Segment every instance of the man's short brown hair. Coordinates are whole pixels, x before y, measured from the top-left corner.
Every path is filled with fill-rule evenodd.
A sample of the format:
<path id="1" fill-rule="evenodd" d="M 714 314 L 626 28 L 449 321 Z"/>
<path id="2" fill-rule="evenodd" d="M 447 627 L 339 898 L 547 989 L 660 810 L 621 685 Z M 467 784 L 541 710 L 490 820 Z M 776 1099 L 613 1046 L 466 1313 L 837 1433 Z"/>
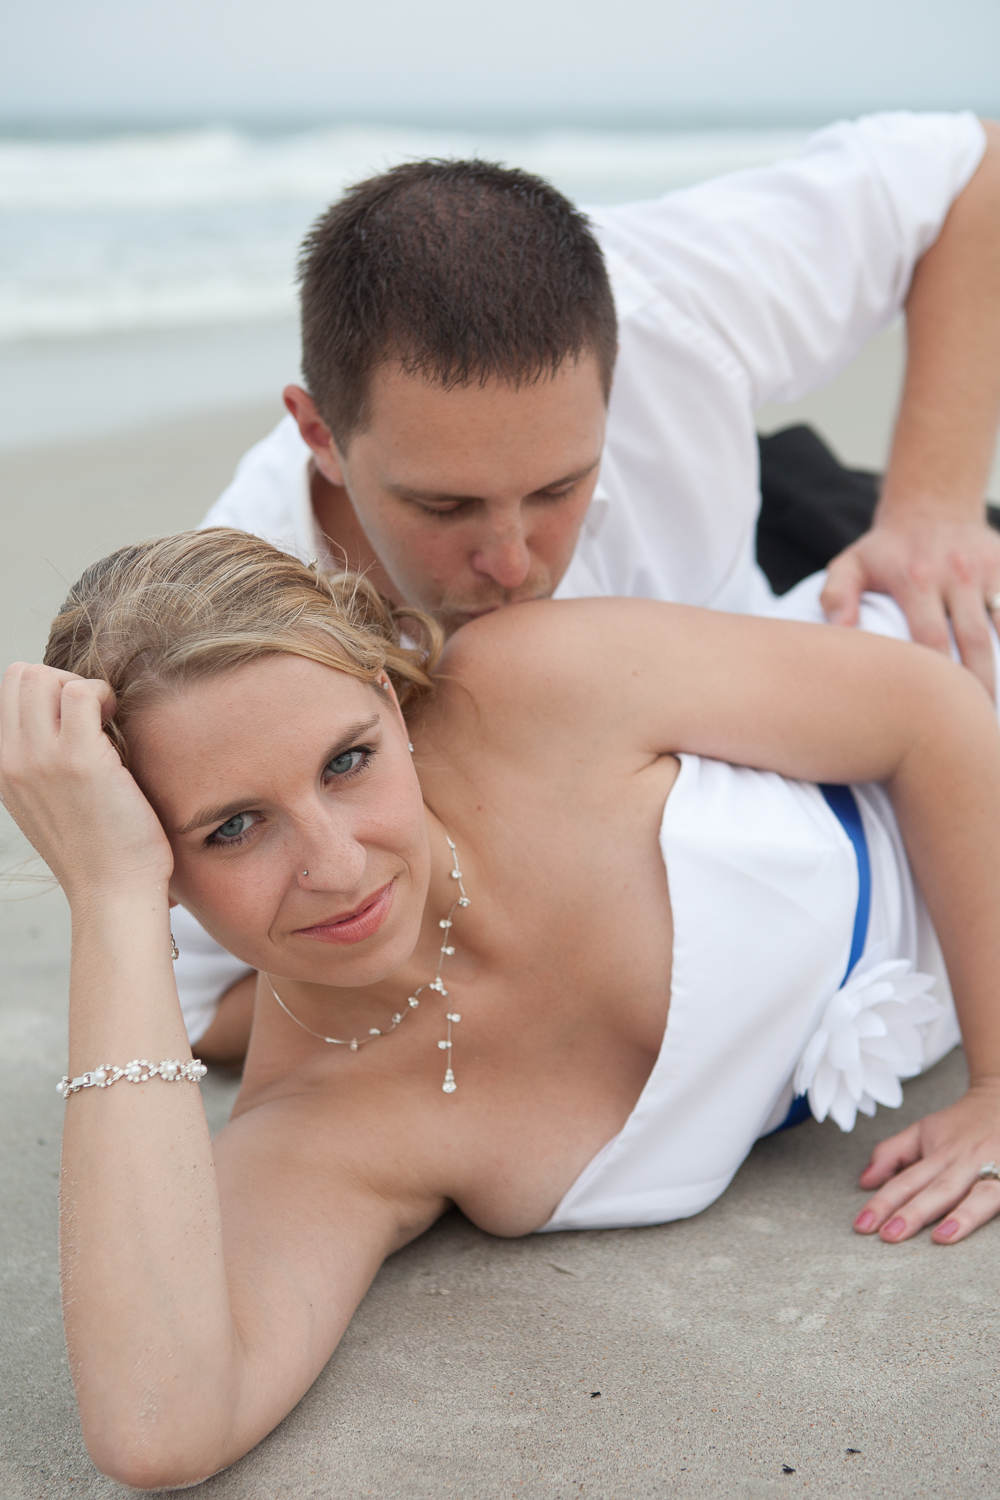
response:
<path id="1" fill-rule="evenodd" d="M 303 245 L 300 261 L 304 380 L 340 448 L 366 423 L 371 374 L 384 362 L 397 359 L 405 371 L 424 375 L 449 388 L 497 378 L 517 387 L 543 377 L 590 351 L 596 355 L 607 397 L 617 348 L 616 313 L 602 253 L 585 216 L 542 178 L 482 161 L 429 160 L 403 164 L 351 188 L 313 227 Z"/>

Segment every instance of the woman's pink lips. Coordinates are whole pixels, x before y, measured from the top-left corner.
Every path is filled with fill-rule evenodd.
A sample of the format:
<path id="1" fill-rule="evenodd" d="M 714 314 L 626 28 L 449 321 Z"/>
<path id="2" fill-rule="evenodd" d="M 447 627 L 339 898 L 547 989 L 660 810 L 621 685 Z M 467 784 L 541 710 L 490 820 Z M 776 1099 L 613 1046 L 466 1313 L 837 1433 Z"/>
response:
<path id="1" fill-rule="evenodd" d="M 351 944 L 359 942 L 375 933 L 388 915 L 394 895 L 395 880 L 391 880 L 374 895 L 365 906 L 348 917 L 297 930 L 296 935 L 304 936 L 323 942 L 338 944 Z"/>

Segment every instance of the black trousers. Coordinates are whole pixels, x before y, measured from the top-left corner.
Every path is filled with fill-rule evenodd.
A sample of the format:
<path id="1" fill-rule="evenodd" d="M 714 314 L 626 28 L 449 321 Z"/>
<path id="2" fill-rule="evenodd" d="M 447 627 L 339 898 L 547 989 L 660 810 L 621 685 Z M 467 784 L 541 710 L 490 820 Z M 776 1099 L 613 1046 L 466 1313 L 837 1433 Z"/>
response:
<path id="1" fill-rule="evenodd" d="M 759 438 L 762 502 L 756 536 L 757 559 L 776 594 L 783 594 L 802 579 L 819 570 L 870 527 L 879 492 L 881 475 L 843 467 L 817 434 L 807 425 L 798 425 Z M 1000 531 L 1000 509 L 987 506 L 988 523 Z"/>

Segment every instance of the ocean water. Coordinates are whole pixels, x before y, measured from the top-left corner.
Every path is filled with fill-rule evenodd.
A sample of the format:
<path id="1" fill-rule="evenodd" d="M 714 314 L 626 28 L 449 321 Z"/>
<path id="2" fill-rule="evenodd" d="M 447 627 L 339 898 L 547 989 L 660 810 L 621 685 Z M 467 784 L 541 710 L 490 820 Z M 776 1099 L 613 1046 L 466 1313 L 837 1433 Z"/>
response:
<path id="1" fill-rule="evenodd" d="M 0 136 L 0 343 L 273 321 L 290 317 L 295 307 L 294 272 L 297 248 L 310 223 L 348 184 L 407 158 L 479 155 L 541 173 L 579 203 L 606 204 L 653 196 L 722 172 L 765 164 L 796 151 L 805 135 L 788 131 L 666 131 L 556 130 L 505 133 L 370 125 L 342 125 L 298 131 L 255 132 L 224 127 L 111 133 L 97 136 Z"/>

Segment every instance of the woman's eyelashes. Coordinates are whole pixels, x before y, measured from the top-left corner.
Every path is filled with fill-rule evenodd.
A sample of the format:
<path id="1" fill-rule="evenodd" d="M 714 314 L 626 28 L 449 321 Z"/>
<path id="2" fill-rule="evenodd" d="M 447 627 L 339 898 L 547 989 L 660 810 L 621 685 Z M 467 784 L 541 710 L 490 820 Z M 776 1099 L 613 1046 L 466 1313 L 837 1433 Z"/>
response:
<path id="1" fill-rule="evenodd" d="M 373 759 L 374 752 L 371 747 L 355 747 L 341 752 L 326 763 L 325 772 L 328 780 L 343 780 L 363 770 Z"/>
<path id="2" fill-rule="evenodd" d="M 327 763 L 324 769 L 325 784 L 342 783 L 363 771 L 373 760 L 375 752 L 371 746 L 360 746 L 341 751 Z M 245 842 L 253 827 L 262 821 L 262 814 L 248 811 L 238 813 L 219 826 L 205 840 L 209 846 L 235 848 Z"/>
<path id="3" fill-rule="evenodd" d="M 249 830 L 258 819 L 259 815 L 251 812 L 240 812 L 218 827 L 208 838 L 207 843 L 230 848 L 244 842 Z"/>

